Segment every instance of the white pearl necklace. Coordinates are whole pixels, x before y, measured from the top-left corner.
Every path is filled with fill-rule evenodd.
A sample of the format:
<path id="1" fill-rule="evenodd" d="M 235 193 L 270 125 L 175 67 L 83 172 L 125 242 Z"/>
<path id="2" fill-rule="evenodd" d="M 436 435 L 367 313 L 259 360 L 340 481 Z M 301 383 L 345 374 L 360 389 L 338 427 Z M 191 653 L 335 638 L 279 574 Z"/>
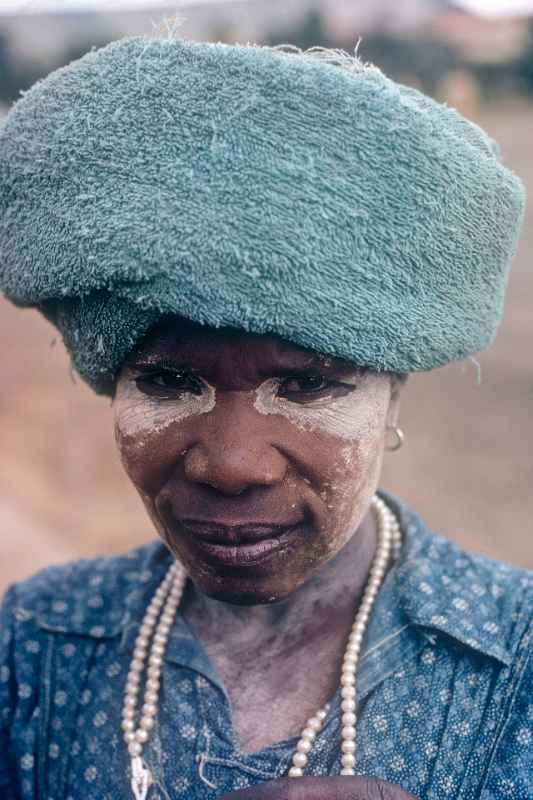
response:
<path id="1" fill-rule="evenodd" d="M 131 759 L 132 775 L 131 785 L 135 800 L 145 800 L 152 780 L 151 773 L 142 760 L 143 745 L 147 742 L 157 713 L 159 687 L 164 654 L 170 630 L 184 590 L 186 575 L 180 564 L 174 562 L 149 603 L 137 636 L 126 684 L 122 714 L 122 729 Z M 355 775 L 356 703 L 356 673 L 362 643 L 371 611 L 385 576 L 390 557 L 398 558 L 401 542 L 400 528 L 396 517 L 380 497 L 375 495 L 371 502 L 378 524 L 378 542 L 369 577 L 348 641 L 341 672 L 341 706 L 342 712 L 341 751 L 342 775 Z M 314 741 L 323 724 L 329 708 L 329 703 L 307 721 L 297 745 L 289 772 L 290 777 L 301 777 Z M 148 666 L 144 691 L 144 699 L 137 727 L 135 722 L 142 675 L 148 654 Z"/>

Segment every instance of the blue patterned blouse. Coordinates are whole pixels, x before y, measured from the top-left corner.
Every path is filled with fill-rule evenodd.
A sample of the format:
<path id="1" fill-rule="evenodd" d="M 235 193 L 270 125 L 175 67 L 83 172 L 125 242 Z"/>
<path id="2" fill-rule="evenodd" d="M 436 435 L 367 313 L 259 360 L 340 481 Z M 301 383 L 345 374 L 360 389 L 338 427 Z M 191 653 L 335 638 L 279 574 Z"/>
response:
<path id="1" fill-rule="evenodd" d="M 401 559 L 389 573 L 381 591 L 368 630 L 358 674 L 358 772 L 395 782 L 423 800 L 533 800 L 533 663 L 532 652 L 533 574 L 465 552 L 430 532 L 420 518 L 388 493 L 380 492 L 400 517 L 404 540 Z M 136 632 L 148 600 L 170 564 L 171 555 L 158 540 L 121 556 L 100 558 L 51 567 L 11 587 L 4 597 L 1 621 L 0 676 L 0 797 L 4 800 L 129 800 L 129 762 L 120 728 L 122 694 Z M 211 800 L 226 792 L 279 777 L 287 773 L 296 740 L 284 741 L 252 754 L 240 754 L 234 740 L 228 696 L 208 657 L 178 614 L 169 639 L 164 661 L 158 717 L 145 753 L 156 779 L 148 800 Z M 339 774 L 340 700 L 338 692 L 310 757 L 309 774 Z"/>

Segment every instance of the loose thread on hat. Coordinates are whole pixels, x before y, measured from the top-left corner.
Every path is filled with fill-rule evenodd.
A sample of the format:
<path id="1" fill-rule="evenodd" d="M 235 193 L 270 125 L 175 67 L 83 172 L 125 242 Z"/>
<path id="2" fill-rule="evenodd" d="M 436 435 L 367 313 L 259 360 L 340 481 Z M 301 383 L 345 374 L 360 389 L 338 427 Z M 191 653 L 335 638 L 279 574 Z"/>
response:
<path id="1" fill-rule="evenodd" d="M 371 71 L 382 72 L 379 68 L 372 63 L 363 61 L 359 56 L 358 51 L 362 41 L 362 37 L 359 37 L 354 47 L 353 55 L 347 51 L 340 48 L 328 48 L 321 46 L 313 46 L 304 50 L 296 45 L 289 43 L 283 43 L 270 46 L 247 42 L 245 47 L 253 47 L 277 53 L 288 56 L 298 56 L 308 59 L 321 61 L 353 73 L 358 73 Z"/>
<path id="2" fill-rule="evenodd" d="M 180 38 L 177 32 L 178 27 L 179 27 L 187 21 L 187 17 L 180 15 L 176 13 L 176 14 L 169 16 L 164 15 L 159 23 L 151 19 L 151 23 L 154 33 L 154 38 L 173 40 Z"/>

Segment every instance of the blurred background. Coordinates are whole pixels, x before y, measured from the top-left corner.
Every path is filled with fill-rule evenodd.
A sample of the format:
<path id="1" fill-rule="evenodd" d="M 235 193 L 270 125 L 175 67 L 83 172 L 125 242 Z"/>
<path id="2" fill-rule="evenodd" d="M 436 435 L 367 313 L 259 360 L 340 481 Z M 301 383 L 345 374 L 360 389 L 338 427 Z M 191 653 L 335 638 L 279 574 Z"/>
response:
<path id="1" fill-rule="evenodd" d="M 317 45 L 341 48 L 377 64 L 391 77 L 419 88 L 454 107 L 485 128 L 500 143 L 504 158 L 533 192 L 533 0 L 267 0 L 232 0 L 162 3 L 137 0 L 0 0 L 0 118 L 31 83 L 93 48 L 125 35 L 154 34 L 224 42 L 291 43 L 305 48 Z M 510 279 L 504 319 L 494 346 L 472 359 L 411 378 L 406 389 L 401 424 L 407 439 L 402 451 L 387 454 L 382 484 L 417 510 L 436 531 L 474 550 L 533 568 L 533 268 L 533 219 L 529 207 L 519 252 Z M 110 401 L 95 396 L 70 371 L 63 345 L 52 327 L 33 311 L 14 309 L 0 297 L 0 331 L 2 376 L 0 398 L 0 589 L 44 565 L 83 556 L 124 551 L 155 536 L 143 508 L 122 470 L 114 449 Z"/>

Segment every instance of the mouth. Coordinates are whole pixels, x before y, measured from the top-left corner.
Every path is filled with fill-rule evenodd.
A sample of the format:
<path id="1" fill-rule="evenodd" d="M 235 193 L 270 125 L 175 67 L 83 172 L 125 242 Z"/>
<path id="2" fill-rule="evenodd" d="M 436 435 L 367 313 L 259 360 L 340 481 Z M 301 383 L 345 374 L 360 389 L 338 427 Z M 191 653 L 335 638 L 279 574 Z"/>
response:
<path id="1" fill-rule="evenodd" d="M 283 524 L 250 523 L 243 525 L 228 525 L 217 522 L 196 520 L 180 520 L 180 527 L 193 549 L 209 561 L 228 566 L 240 567 L 258 564 L 285 550 L 293 536 L 304 526 L 302 520 L 295 523 Z"/>

